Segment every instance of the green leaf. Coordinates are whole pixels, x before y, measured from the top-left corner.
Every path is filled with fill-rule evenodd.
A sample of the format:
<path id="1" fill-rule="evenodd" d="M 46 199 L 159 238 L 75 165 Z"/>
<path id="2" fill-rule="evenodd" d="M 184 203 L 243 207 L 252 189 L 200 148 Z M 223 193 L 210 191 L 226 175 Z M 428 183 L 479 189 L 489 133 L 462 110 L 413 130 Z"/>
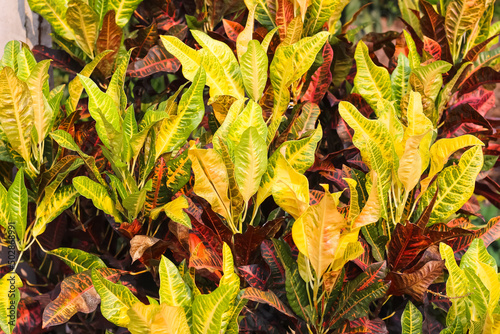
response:
<path id="1" fill-rule="evenodd" d="M 83 91 L 83 86 L 81 80 L 76 76 L 68 85 L 69 98 L 66 103 L 68 109 L 68 113 L 75 111 L 79 100 Z M 111 52 L 109 49 L 108 51 L 103 52 L 98 55 L 89 63 L 84 67 L 80 73 L 81 76 L 90 77 L 94 70 L 103 58 Z"/>
<path id="2" fill-rule="evenodd" d="M 230 284 L 221 285 L 211 293 L 206 295 L 199 295 L 194 298 L 192 310 L 193 312 L 193 319 L 192 334 L 213 334 L 224 333 L 230 319 L 233 303 L 239 291 L 239 282 L 234 281 Z"/>
<path id="3" fill-rule="evenodd" d="M 176 115 L 169 115 L 169 118 L 163 120 L 156 138 L 156 160 L 165 153 L 171 152 L 183 145 L 193 130 L 195 130 L 200 123 L 204 115 L 203 89 L 206 81 L 205 70 L 201 67 L 195 77 L 191 86 L 183 95 L 179 103 L 178 110 Z"/>
<path id="4" fill-rule="evenodd" d="M 113 151 L 113 140 L 107 135 L 113 131 L 120 133 L 122 128 L 120 115 L 116 106 L 112 98 L 108 95 L 100 90 L 96 84 L 90 79 L 81 75 L 78 75 L 89 97 L 89 112 L 96 122 L 96 129 L 100 138 L 106 147 Z M 106 129 L 106 123 L 111 124 L 111 129 Z"/>
<path id="5" fill-rule="evenodd" d="M 18 304 L 20 300 L 20 293 L 18 289 L 24 285 L 21 280 L 17 274 L 13 272 L 9 272 L 3 276 L 0 280 L 0 326 L 3 331 L 8 334 L 12 333 L 16 325 L 17 319 L 17 310 Z"/>
<path id="6" fill-rule="evenodd" d="M 0 71 L 0 121 L 3 131 L 14 151 L 20 154 L 26 162 L 30 162 L 31 152 L 31 133 L 33 125 L 33 104 L 28 85 L 17 78 L 12 68 L 6 67 Z"/>
<path id="7" fill-rule="evenodd" d="M 142 189 L 134 192 L 123 199 L 122 203 L 123 207 L 127 210 L 128 216 L 129 221 L 133 221 L 137 217 L 144 207 L 144 203 L 146 199 L 146 195 L 148 190 L 148 186 L 147 185 Z"/>
<path id="8" fill-rule="evenodd" d="M 342 101 L 339 105 L 339 112 L 342 117 L 355 131 L 353 138 L 354 145 L 360 150 L 363 160 L 377 175 L 378 181 L 376 185 L 379 200 L 382 211 L 382 216 L 386 219 L 388 218 L 387 205 L 387 197 L 391 183 L 394 154 L 394 149 L 390 134 L 385 125 L 378 120 L 370 120 L 364 117 L 352 104 Z"/>
<path id="9" fill-rule="evenodd" d="M 117 25 L 123 28 L 127 24 L 136 8 L 144 0 L 109 0 L 108 8 L 115 10 L 115 18 Z"/>
<path id="10" fill-rule="evenodd" d="M 461 208 L 469 199 L 473 195 L 475 180 L 483 165 L 483 159 L 482 148 L 479 146 L 475 146 L 464 153 L 461 158 L 458 165 L 445 168 L 441 174 L 437 178 L 437 183 L 439 191 L 428 224 L 429 225 L 441 222 Z M 426 207 L 430 202 L 436 191 L 436 184 L 432 184 L 422 196 L 420 204 L 421 209 Z"/>
<path id="11" fill-rule="evenodd" d="M 31 72 L 37 64 L 36 60 L 31 52 L 27 46 L 23 46 L 17 55 L 17 63 L 18 69 L 16 72 L 18 78 L 24 81 L 29 77 Z M 48 82 L 46 86 L 48 90 Z"/>
<path id="12" fill-rule="evenodd" d="M 409 65 L 412 70 L 415 70 L 420 68 L 421 62 L 420 56 L 418 53 L 416 45 L 410 33 L 409 33 L 405 30 L 403 30 L 404 35 L 406 43 L 408 49 L 408 53 Z M 409 14 L 412 15 L 414 14 Z"/>
<path id="13" fill-rule="evenodd" d="M 126 109 L 127 101 L 127 97 L 124 91 L 124 85 L 127 68 L 132 50 L 130 50 L 127 54 L 120 57 L 116 62 L 116 68 L 113 74 L 109 85 L 107 91 L 106 90 L 107 95 L 111 96 L 117 107 L 120 112 Z"/>
<path id="14" fill-rule="evenodd" d="M 80 273 L 90 269 L 99 268 L 106 268 L 105 263 L 97 256 L 78 249 L 61 247 L 50 251 L 47 251 L 47 253 L 55 256 L 61 260 L 65 263 L 72 269 L 74 273 Z"/>
<path id="15" fill-rule="evenodd" d="M 288 137 L 288 139 L 299 139 L 305 134 L 310 131 L 315 130 L 315 125 L 321 111 L 318 105 L 310 102 L 307 102 L 303 105 L 301 113 L 295 121 L 290 129 L 290 133 L 292 138 Z"/>
<path id="16" fill-rule="evenodd" d="M 237 61 L 231 48 L 225 43 L 213 39 L 203 32 L 196 30 L 192 30 L 191 32 L 193 36 L 203 48 L 205 50 L 216 58 L 220 66 L 223 70 L 228 86 L 224 88 L 229 91 L 235 98 L 244 98 L 244 87 L 241 72 Z M 207 72 L 210 72 L 205 64 L 203 58 L 203 64 Z M 215 63 L 210 65 L 216 65 Z"/>
<path id="17" fill-rule="evenodd" d="M 192 303 L 192 294 L 191 289 L 187 286 L 175 265 L 170 260 L 163 256 L 162 256 L 159 268 L 160 282 L 160 289 L 159 293 L 160 299 L 160 304 L 164 304 L 170 306 L 179 306 L 183 308 L 188 319 L 191 319 L 192 315 L 191 307 Z"/>
<path id="18" fill-rule="evenodd" d="M 485 0 L 475 0 L 471 1 L 461 0 L 455 0 L 450 2 L 446 8 L 445 23 L 446 36 L 450 46 L 450 48 L 454 62 L 458 59 L 460 50 L 461 43 L 464 33 L 474 29 L 485 9 Z"/>
<path id="19" fill-rule="evenodd" d="M 161 211 L 164 211 L 167 216 L 175 222 L 183 225 L 191 229 L 192 228 L 191 221 L 189 217 L 184 210 L 188 208 L 189 204 L 185 196 L 182 195 L 164 205 L 162 207 L 151 210 L 150 214 L 152 219 L 156 219 Z"/>
<path id="20" fill-rule="evenodd" d="M 465 328 L 469 324 L 471 308 L 470 305 L 470 299 L 465 297 L 469 291 L 469 281 L 461 268 L 459 268 L 455 260 L 454 253 L 451 247 L 443 243 L 440 243 L 439 248 L 441 256 L 445 261 L 446 268 L 450 274 L 446 283 L 446 295 L 450 297 L 451 305 L 447 315 L 447 324 L 452 323 L 457 317 L 461 323 Z"/>
<path id="21" fill-rule="evenodd" d="M 357 68 L 357 73 L 354 80 L 354 85 L 359 93 L 374 110 L 377 110 L 377 102 L 381 99 L 391 100 L 392 95 L 391 82 L 388 71 L 383 67 L 376 66 L 370 58 L 368 48 L 363 41 L 359 41 L 355 53 L 355 57 Z"/>
<path id="22" fill-rule="evenodd" d="M 295 170 L 300 173 L 304 173 L 313 165 L 315 157 L 315 153 L 318 142 L 321 140 L 323 133 L 322 127 L 319 123 L 318 126 L 313 133 L 309 136 L 305 138 L 298 140 L 291 140 L 284 143 L 280 148 L 280 150 L 284 155 L 286 159 Z"/>
<path id="23" fill-rule="evenodd" d="M 33 237 L 36 237 L 44 232 L 47 224 L 51 222 L 64 212 L 67 209 L 72 206 L 79 194 L 73 186 L 69 185 L 57 189 L 54 193 L 49 196 L 46 195 L 37 207 L 36 216 L 36 220 L 32 230 Z"/>
<path id="24" fill-rule="evenodd" d="M 99 27 L 99 18 L 92 8 L 88 6 L 85 2 L 78 0 L 70 0 L 68 4 L 68 8 L 66 12 L 66 21 L 68 25 L 74 32 L 74 38 L 77 44 L 90 58 L 94 58 L 95 44 L 97 38 Z"/>
<path id="25" fill-rule="evenodd" d="M 102 276 L 98 271 L 92 269 L 92 282 L 101 299 L 101 313 L 106 319 L 118 326 L 126 328 L 130 321 L 128 314 L 128 310 L 136 303 L 140 301 L 132 293 L 129 289 L 120 283 L 113 283 Z"/>
<path id="26" fill-rule="evenodd" d="M 427 178 L 421 181 L 421 189 L 422 193 L 426 190 L 429 184 L 436 174 L 442 170 L 449 158 L 453 153 L 468 146 L 484 146 L 483 142 L 476 137 L 471 135 L 464 135 L 459 137 L 441 139 L 437 141 L 431 146 L 429 154 L 431 159 L 430 164 L 430 170 Z"/>
<path id="27" fill-rule="evenodd" d="M 8 42 L 7 42 L 4 48 L 4 52 L 0 62 L 0 71 L 4 67 L 10 67 L 16 74 L 19 68 L 18 63 L 19 54 L 22 49 L 22 45 L 20 41 L 13 40 Z"/>
<path id="28" fill-rule="evenodd" d="M 70 41 L 75 39 L 73 31 L 69 26 L 66 19 L 67 11 L 67 0 L 28 0 L 29 5 L 31 10 L 39 14 L 48 21 L 56 33 L 60 36 Z"/>
<path id="29" fill-rule="evenodd" d="M 7 230 L 9 222 L 10 222 L 10 210 L 8 198 L 8 193 L 4 186 L 0 183 L 0 226 L 4 227 Z"/>
<path id="30" fill-rule="evenodd" d="M 248 43 L 247 51 L 241 56 L 240 65 L 243 82 L 247 93 L 254 101 L 258 102 L 262 96 L 267 80 L 268 58 L 266 53 L 260 43 L 255 40 L 253 40 Z"/>
<path id="31" fill-rule="evenodd" d="M 8 201 L 10 210 L 10 216 L 11 220 L 15 223 L 15 227 L 18 237 L 22 244 L 24 243 L 24 239 L 26 228 L 28 205 L 28 195 L 24 180 L 24 172 L 21 168 L 17 173 L 15 177 L 14 181 L 9 188 L 7 197 Z"/>
<path id="32" fill-rule="evenodd" d="M 408 82 L 411 72 L 411 70 L 408 58 L 402 53 L 400 53 L 398 59 L 398 63 L 391 75 L 392 99 L 396 102 L 395 106 L 397 110 L 401 113 L 400 108 L 401 101 L 410 89 Z"/>
<path id="33" fill-rule="evenodd" d="M 308 289 L 306 284 L 300 275 L 298 265 L 292 258 L 290 248 L 283 240 L 272 239 L 277 254 L 285 270 L 286 282 L 285 280 L 286 296 L 289 304 L 292 309 L 298 316 L 304 320 L 308 321 L 308 314 L 306 310 L 309 306 Z"/>
<path id="34" fill-rule="evenodd" d="M 349 2 L 348 0 L 312 0 L 308 8 L 305 16 L 304 25 L 304 36 L 310 36 L 322 30 L 324 24 L 330 20 L 335 25 L 341 14 L 344 8 Z"/>
<path id="35" fill-rule="evenodd" d="M 243 133 L 235 152 L 235 178 L 241 193 L 245 202 L 248 202 L 251 197 L 256 193 L 259 187 L 261 178 L 267 168 L 267 146 L 264 137 L 260 136 L 256 128 L 251 126 Z"/>
<path id="36" fill-rule="evenodd" d="M 401 319 L 402 331 L 403 334 L 418 334 L 422 333 L 422 315 L 419 310 L 415 307 L 411 301 L 407 303 Z"/>
<path id="37" fill-rule="evenodd" d="M 33 135 L 35 142 L 39 145 L 43 142 L 49 131 L 53 121 L 53 111 L 43 91 L 44 85 L 48 83 L 49 76 L 48 71 L 50 64 L 50 60 L 44 60 L 36 64 L 26 81 L 31 95 L 33 106 L 33 117 L 34 127 Z"/>
<path id="38" fill-rule="evenodd" d="M 91 199 L 95 207 L 114 217 L 117 222 L 121 222 L 122 220 L 119 213 L 113 200 L 108 193 L 105 187 L 98 183 L 93 181 L 87 177 L 83 176 L 73 178 L 73 184 L 77 191 L 83 196 L 87 198 Z"/>

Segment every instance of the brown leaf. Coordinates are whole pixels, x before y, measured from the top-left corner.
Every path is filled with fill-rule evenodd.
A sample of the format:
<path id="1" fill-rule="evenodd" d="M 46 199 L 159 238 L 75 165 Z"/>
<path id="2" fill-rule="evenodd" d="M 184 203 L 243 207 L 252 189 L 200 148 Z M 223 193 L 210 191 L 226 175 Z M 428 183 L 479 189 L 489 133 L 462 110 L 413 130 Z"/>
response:
<path id="1" fill-rule="evenodd" d="M 167 243 L 160 239 L 154 237 L 143 235 L 135 235 L 130 242 L 130 248 L 129 252 L 132 258 L 132 263 L 139 259 L 144 263 L 151 259 L 159 259 L 164 252 L 167 248 Z"/>
<path id="2" fill-rule="evenodd" d="M 122 29 L 116 24 L 115 19 L 115 13 L 112 9 L 111 11 L 107 12 L 103 19 L 102 27 L 97 39 L 96 44 L 97 50 L 99 54 L 107 50 L 111 50 L 112 52 L 106 55 L 99 63 L 97 67 L 105 77 L 109 77 L 112 73 L 114 66 L 115 60 L 119 50 L 121 42 L 122 36 Z"/>

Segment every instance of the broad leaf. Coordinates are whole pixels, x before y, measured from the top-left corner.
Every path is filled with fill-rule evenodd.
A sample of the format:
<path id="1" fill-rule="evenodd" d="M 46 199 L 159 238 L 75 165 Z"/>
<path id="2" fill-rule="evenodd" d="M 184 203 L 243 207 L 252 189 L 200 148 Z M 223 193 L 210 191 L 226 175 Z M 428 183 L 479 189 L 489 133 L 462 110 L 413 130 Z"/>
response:
<path id="1" fill-rule="evenodd" d="M 127 327 L 130 321 L 128 314 L 128 311 L 135 303 L 140 302 L 127 287 L 119 283 L 114 283 L 105 278 L 96 270 L 92 270 L 91 278 L 95 289 L 99 295 L 101 300 L 101 312 L 106 319 L 118 326 L 123 327 Z"/>
<path id="2" fill-rule="evenodd" d="M 123 28 L 128 22 L 133 13 L 137 7 L 143 0 L 109 0 L 109 8 L 114 10 L 115 14 L 116 22 L 118 26 Z"/>
<path id="3" fill-rule="evenodd" d="M 183 145 L 190 134 L 198 126 L 202 119 L 204 114 L 203 91 L 206 81 L 205 70 L 201 67 L 194 78 L 191 86 L 183 95 L 179 103 L 176 115 L 169 115 L 169 118 L 163 120 L 156 138 L 156 159 L 165 153 L 171 152 Z"/>
<path id="4" fill-rule="evenodd" d="M 54 30 L 58 35 L 63 37 L 69 40 L 74 40 L 75 38 L 73 31 L 69 26 L 66 20 L 67 8 L 67 1 L 61 0 L 28 0 L 29 5 L 31 10 L 39 14 L 48 21 Z"/>
<path id="5" fill-rule="evenodd" d="M 91 272 L 95 270 L 106 279 L 116 283 L 122 273 L 120 270 L 104 268 L 99 268 L 86 271 L 70 276 L 64 279 L 61 284 L 61 291 L 57 298 L 47 305 L 43 313 L 43 328 L 46 328 L 67 322 L 72 316 L 78 312 L 89 313 L 95 311 L 100 302 L 100 298 L 93 285 L 91 277 Z"/>
<path id="6" fill-rule="evenodd" d="M 20 300 L 20 293 L 18 289 L 24 285 L 21 280 L 17 274 L 13 272 L 9 272 L 3 276 L 0 280 L 0 305 L 1 309 L 0 314 L 0 326 L 3 331 L 8 334 L 11 334 L 16 326 L 17 317 L 18 309 L 18 304 Z"/>
<path id="7" fill-rule="evenodd" d="M 383 67 L 376 66 L 370 58 L 368 48 L 363 41 L 360 41 L 356 48 L 355 57 L 357 68 L 357 73 L 354 82 L 356 88 L 359 93 L 368 103 L 375 110 L 377 110 L 377 102 L 381 99 L 391 100 L 392 95 L 391 84 L 391 80 L 388 71 Z"/>
<path id="8" fill-rule="evenodd" d="M 419 310 L 415 307 L 411 301 L 407 303 L 401 319 L 402 329 L 402 334 L 418 334 L 422 333 L 422 315 Z"/>
<path id="9" fill-rule="evenodd" d="M 264 137 L 260 136 L 255 127 L 251 126 L 243 133 L 235 152 L 235 178 L 243 198 L 247 202 L 256 193 L 259 187 L 261 178 L 265 172 L 267 167 L 267 146 Z"/>
<path id="10" fill-rule="evenodd" d="M 105 263 L 97 256 L 78 249 L 68 248 L 62 247 L 47 252 L 47 253 L 55 256 L 61 260 L 65 263 L 77 274 L 91 269 L 106 268 Z"/>
<path id="11" fill-rule="evenodd" d="M 93 10 L 87 3 L 80 0 L 70 0 L 68 4 L 68 8 L 66 12 L 66 21 L 68 25 L 74 32 L 74 38 L 77 44 L 86 54 L 92 58 L 94 57 L 95 49 L 95 44 L 97 37 L 100 23 L 99 18 Z"/>
<path id="12" fill-rule="evenodd" d="M 0 122 L 4 133 L 13 149 L 22 156 L 26 162 L 30 162 L 31 152 L 31 142 L 30 138 L 33 125 L 33 102 L 27 84 L 18 79 L 15 74 L 13 69 L 9 67 L 5 67 L 0 72 Z"/>
<path id="13" fill-rule="evenodd" d="M 8 190 L 7 198 L 10 211 L 10 219 L 14 224 L 17 235 L 22 244 L 24 244 L 24 240 L 26 229 L 28 209 L 28 195 L 24 179 L 24 172 L 22 169 L 17 172 L 14 181 Z"/>
<path id="14" fill-rule="evenodd" d="M 120 213 L 119 213 L 113 200 L 108 193 L 105 187 L 98 183 L 91 180 L 87 177 L 83 176 L 73 178 L 73 184 L 77 191 L 83 196 L 87 198 L 91 199 L 95 207 L 114 217 L 118 221 L 116 222 L 121 222 Z"/>
<path id="15" fill-rule="evenodd" d="M 247 51 L 241 56 L 240 65 L 243 82 L 247 93 L 254 101 L 258 102 L 262 95 L 267 81 L 268 59 L 266 53 L 258 41 L 253 40 L 248 43 Z"/>
<path id="16" fill-rule="evenodd" d="M 160 299 L 160 303 L 170 306 L 179 306 L 183 308 L 186 314 L 188 319 L 190 319 L 191 315 L 192 293 L 189 287 L 187 286 L 175 265 L 169 260 L 166 257 L 162 256 L 159 269 L 160 279 L 160 289 L 159 293 Z"/>

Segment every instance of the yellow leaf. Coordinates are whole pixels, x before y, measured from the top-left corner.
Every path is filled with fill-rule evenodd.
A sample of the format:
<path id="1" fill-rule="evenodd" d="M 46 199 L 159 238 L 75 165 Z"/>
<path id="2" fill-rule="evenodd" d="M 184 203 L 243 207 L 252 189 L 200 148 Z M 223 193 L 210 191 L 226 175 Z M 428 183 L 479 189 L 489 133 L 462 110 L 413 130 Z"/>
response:
<path id="1" fill-rule="evenodd" d="M 232 221 L 230 212 L 230 200 L 228 196 L 229 180 L 223 159 L 214 149 L 204 149 L 190 148 L 188 155 L 192 162 L 192 167 L 195 177 L 195 183 L 193 190 L 198 196 L 202 197 L 210 203 L 213 210 L 224 217 L 229 221 Z"/>
<path id="2" fill-rule="evenodd" d="M 306 211 L 296 220 L 292 228 L 292 233 L 293 239 L 300 252 L 307 256 L 319 278 L 336 259 L 336 255 L 343 237 L 349 233 L 347 224 L 343 217 L 337 210 L 336 200 L 333 195 L 326 190 L 325 194 L 322 199 L 318 204 L 308 207 Z"/>

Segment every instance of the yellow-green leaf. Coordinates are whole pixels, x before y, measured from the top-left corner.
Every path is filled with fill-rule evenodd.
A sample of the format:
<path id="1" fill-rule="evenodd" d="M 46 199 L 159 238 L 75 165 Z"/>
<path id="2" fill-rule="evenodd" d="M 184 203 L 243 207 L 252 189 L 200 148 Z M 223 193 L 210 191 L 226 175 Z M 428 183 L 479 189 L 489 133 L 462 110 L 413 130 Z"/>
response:
<path id="1" fill-rule="evenodd" d="M 28 0 L 29 5 L 31 10 L 39 14 L 48 21 L 56 33 L 60 36 L 70 41 L 75 39 L 73 31 L 69 26 L 66 19 L 67 11 L 67 0 Z"/>
<path id="2" fill-rule="evenodd" d="M 26 82 L 28 86 L 31 95 L 33 106 L 33 117 L 34 124 L 33 133 L 36 143 L 40 145 L 47 135 L 52 123 L 53 111 L 43 91 L 43 87 L 48 81 L 49 76 L 48 71 L 50 64 L 50 60 L 44 60 L 36 64 Z"/>
<path id="3" fill-rule="evenodd" d="M 188 208 L 189 204 L 186 198 L 182 195 L 164 205 L 163 207 L 153 209 L 150 214 L 152 219 L 156 219 L 161 211 L 164 211 L 167 216 L 175 222 L 183 225 L 189 228 L 192 228 L 191 221 L 189 217 L 184 210 Z"/>
<path id="4" fill-rule="evenodd" d="M 114 217 L 117 222 L 121 222 L 122 221 L 119 213 L 113 200 L 108 193 L 105 187 L 98 183 L 93 181 L 87 177 L 83 176 L 73 178 L 73 184 L 77 191 L 83 196 L 87 198 L 91 199 L 95 207 Z"/>
<path id="5" fill-rule="evenodd" d="M 61 260 L 65 263 L 72 269 L 74 273 L 80 273 L 90 269 L 99 268 L 106 268 L 105 263 L 97 256 L 78 249 L 68 248 L 61 247 L 47 252 L 47 253 L 55 256 Z"/>
<path id="6" fill-rule="evenodd" d="M 359 41 L 355 53 L 355 57 L 357 68 L 357 73 L 354 80 L 354 85 L 359 93 L 374 110 L 376 110 L 377 104 L 379 99 L 391 100 L 392 94 L 390 77 L 388 71 L 383 67 L 376 66 L 370 58 L 368 48 L 363 41 Z"/>
<path id="7" fill-rule="evenodd" d="M 18 275 L 14 272 L 9 272 L 3 276 L 0 280 L 0 326 L 3 331 L 8 334 L 12 333 L 16 325 L 17 317 L 17 307 L 20 300 L 20 293 L 18 289 L 24 285 Z"/>
<path id="8" fill-rule="evenodd" d="M 205 86 L 206 78 L 204 69 L 201 66 L 191 86 L 183 95 L 180 101 L 176 115 L 171 115 L 166 119 L 163 120 L 156 138 L 155 146 L 156 160 L 164 153 L 171 152 L 183 145 L 190 134 L 200 123 L 203 117 L 204 113 L 203 90 Z"/>
<path id="9" fill-rule="evenodd" d="M 68 84 L 68 88 L 69 96 L 66 105 L 68 109 L 68 114 L 76 110 L 76 107 L 83 91 L 83 86 L 81 81 L 77 76 Z M 101 53 L 97 56 L 89 63 L 86 65 L 80 73 L 81 76 L 90 77 L 96 67 L 102 59 L 112 51 L 108 50 Z"/>
<path id="10" fill-rule="evenodd" d="M 189 320 L 191 317 L 192 293 L 190 289 L 184 281 L 177 268 L 170 260 L 163 256 L 162 256 L 159 269 L 160 281 L 160 289 L 159 293 L 160 299 L 160 304 L 164 304 L 170 306 L 179 306 L 183 308 Z"/>
<path id="11" fill-rule="evenodd" d="M 255 40 L 251 40 L 248 44 L 247 50 L 240 59 L 240 66 L 243 82 L 247 93 L 255 102 L 259 101 L 263 93 L 267 81 L 268 61 L 267 55 L 260 43 Z"/>
<path id="12" fill-rule="evenodd" d="M 8 67 L 4 67 L 0 72 L 0 121 L 3 131 L 14 151 L 20 154 L 26 162 L 30 162 L 31 152 L 31 142 L 30 138 L 33 125 L 33 104 L 29 89 L 26 83 L 17 78 L 12 68 Z"/>
<path id="13" fill-rule="evenodd" d="M 436 180 L 438 187 L 438 194 L 428 224 L 430 225 L 441 222 L 461 208 L 469 199 L 473 195 L 475 180 L 483 165 L 483 156 L 481 146 L 475 146 L 463 153 L 458 165 L 448 167 L 443 170 Z M 426 207 L 430 202 L 436 191 L 436 184 L 432 184 L 422 196 L 420 204 L 421 209 Z"/>
<path id="14" fill-rule="evenodd" d="M 49 197 L 45 196 L 37 207 L 36 214 L 36 220 L 32 230 L 33 236 L 36 237 L 44 232 L 47 224 L 51 222 L 67 209 L 72 206 L 79 194 L 73 186 L 69 185 L 58 189 Z"/>
<path id="15" fill-rule="evenodd" d="M 330 265 L 335 259 L 336 252 L 339 246 L 344 230 L 347 230 L 347 224 L 343 217 L 337 210 L 337 201 L 332 194 L 326 190 L 325 194 L 322 199 L 318 204 L 311 206 L 293 223 L 292 232 L 293 239 L 299 250 L 302 253 L 308 258 L 318 277 L 321 277 Z"/>
<path id="16" fill-rule="evenodd" d="M 79 0 L 70 0 L 68 4 L 68 8 L 66 12 L 66 21 L 68 25 L 74 32 L 74 38 L 77 44 L 89 57 L 94 58 L 95 44 L 97 38 L 99 26 L 99 17 L 87 3 Z"/>
<path id="17" fill-rule="evenodd" d="M 188 155 L 192 162 L 192 167 L 195 178 L 195 183 L 193 190 L 198 196 L 202 197 L 210 203 L 213 210 L 217 213 L 230 220 L 231 216 L 229 211 L 230 205 L 230 200 L 228 197 L 228 192 L 229 184 L 228 177 L 224 162 L 220 155 L 215 150 L 209 149 L 202 149 L 190 148 Z"/>
<path id="18" fill-rule="evenodd" d="M 261 178 L 265 172 L 267 167 L 267 146 L 265 140 L 265 136 L 261 136 L 255 127 L 250 126 L 242 135 L 238 145 L 235 151 L 235 178 L 241 193 L 245 202 L 248 202 L 251 197 L 256 193 L 259 187 Z"/>
<path id="19" fill-rule="evenodd" d="M 286 160 L 282 155 L 278 155 L 275 168 L 276 178 L 272 185 L 271 191 L 274 199 L 277 204 L 296 219 L 306 210 L 309 204 L 309 184 L 307 178 L 302 174 L 293 169 L 291 165 Z"/>
<path id="20" fill-rule="evenodd" d="M 130 321 L 128 314 L 128 310 L 136 303 L 140 301 L 132 293 L 129 289 L 120 283 L 113 283 L 102 276 L 98 271 L 92 270 L 92 282 L 101 299 L 101 314 L 109 321 L 120 327 L 127 327 Z"/>
<path id="21" fill-rule="evenodd" d="M 403 334 L 422 334 L 422 315 L 420 311 L 415 307 L 411 301 L 408 301 L 405 308 L 401 319 L 402 331 Z"/>
<path id="22" fill-rule="evenodd" d="M 24 173 L 23 169 L 19 169 L 15 177 L 14 181 L 8 190 L 7 198 L 9 203 L 8 205 L 10 209 L 10 218 L 12 222 L 14 222 L 17 235 L 20 241 L 23 242 L 26 230 L 27 219 L 28 203 L 28 195 L 24 179 Z"/>
<path id="23" fill-rule="evenodd" d="M 109 0 L 108 8 L 115 10 L 115 20 L 118 26 L 122 28 L 127 24 L 136 8 L 144 0 Z"/>
<path id="24" fill-rule="evenodd" d="M 197 30 L 192 30 L 191 32 L 193 36 L 203 48 L 205 51 L 210 53 L 218 62 L 220 67 L 223 71 L 228 86 L 224 88 L 229 91 L 235 98 L 244 98 L 244 86 L 240 68 L 232 50 L 227 44 L 216 40 L 210 37 L 206 34 Z M 208 71 L 207 66 L 204 62 L 203 58 L 203 64 L 206 71 Z M 218 64 L 210 64 L 216 66 Z"/>
<path id="25" fill-rule="evenodd" d="M 458 137 L 441 139 L 435 142 L 431 147 L 429 152 L 430 156 L 430 170 L 427 178 L 421 181 L 421 191 L 424 192 L 436 174 L 441 171 L 451 155 L 456 151 L 469 146 L 478 146 L 476 145 L 484 146 L 483 142 L 476 137 L 471 135 L 465 135 Z"/>

